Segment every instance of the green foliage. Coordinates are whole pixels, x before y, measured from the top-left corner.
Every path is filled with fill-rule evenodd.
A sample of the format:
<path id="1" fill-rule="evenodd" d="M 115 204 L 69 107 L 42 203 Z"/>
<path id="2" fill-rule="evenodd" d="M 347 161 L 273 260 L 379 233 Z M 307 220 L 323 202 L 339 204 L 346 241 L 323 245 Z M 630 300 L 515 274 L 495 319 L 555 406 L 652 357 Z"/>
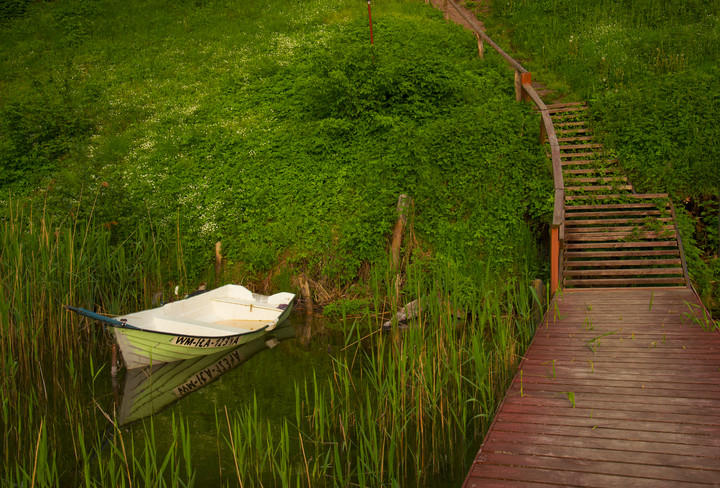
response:
<path id="1" fill-rule="evenodd" d="M 28 6 L 29 0 L 0 0 L 0 23 L 6 22 L 23 15 L 26 11 Z"/>
<path id="2" fill-rule="evenodd" d="M 398 194 L 405 193 L 414 198 L 416 233 L 428 247 L 472 259 L 488 256 L 497 268 L 511 268 L 518 251 L 518 230 L 527 219 L 547 219 L 551 184 L 540 147 L 533 141 L 538 121 L 525 107 L 512 102 L 512 78 L 503 63 L 478 60 L 473 37 L 458 27 L 442 24 L 440 12 L 415 2 L 395 2 L 374 6 L 375 46 L 369 46 L 366 8 L 349 0 L 339 3 L 320 0 L 289 6 L 282 2 L 147 2 L 140 17 L 131 4 L 109 1 L 32 5 L 25 22 L 16 22 L 3 44 L 7 53 L 24 51 L 17 59 L 3 58 L 3 82 L 9 96 L 0 103 L 2 113 L 0 155 L 6 171 L 0 185 L 30 191 L 50 176 L 49 211 L 60 212 L 76 201 L 83 188 L 109 182 L 95 213 L 102 222 L 112 222 L 113 239 L 119 240 L 149 216 L 163 235 L 179 235 L 188 274 L 197 278 L 212 261 L 215 241 L 222 241 L 225 257 L 235 266 L 253 275 L 269 272 L 281 256 L 286 264 L 339 287 L 356 280 L 362 263 L 384 261 Z"/>
<path id="3" fill-rule="evenodd" d="M 491 34 L 510 38 L 513 46 L 529 59 L 528 68 L 539 73 L 536 79 L 562 79 L 564 85 L 581 97 L 590 101 L 597 133 L 603 137 L 606 148 L 616 154 L 637 190 L 647 192 L 668 192 L 676 204 L 685 203 L 692 212 L 691 218 L 679 211 L 690 270 L 700 289 L 710 290 L 712 282 L 708 269 L 717 253 L 717 217 L 707 210 L 720 195 L 720 150 L 716 143 L 720 138 L 720 128 L 716 121 L 720 105 L 717 79 L 720 74 L 716 61 L 720 56 L 720 3 L 684 0 L 627 2 L 619 0 L 545 0 L 541 2 L 513 0 L 493 2 L 493 16 L 485 22 L 491 26 Z"/>
<path id="4" fill-rule="evenodd" d="M 719 154 L 714 142 L 720 137 L 720 129 L 714 121 L 720 102 L 716 85 L 719 72 L 715 61 L 720 55 L 720 4 L 716 2 L 700 2 L 645 0 L 640 2 L 547 0 L 543 2 L 514 1 L 494 3 L 495 30 L 512 25 L 512 43 L 532 57 L 531 69 L 561 73 L 567 84 L 582 97 L 591 100 L 599 128 L 606 136 L 606 145 L 617 152 L 640 190 L 668 190 L 676 199 L 717 193 L 720 187 Z"/>

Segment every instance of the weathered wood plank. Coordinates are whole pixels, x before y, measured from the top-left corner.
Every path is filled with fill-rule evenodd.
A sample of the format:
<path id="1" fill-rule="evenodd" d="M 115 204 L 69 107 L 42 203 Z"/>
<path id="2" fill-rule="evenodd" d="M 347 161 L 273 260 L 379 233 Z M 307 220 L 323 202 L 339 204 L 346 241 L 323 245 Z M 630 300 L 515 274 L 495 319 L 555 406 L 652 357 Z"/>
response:
<path id="1" fill-rule="evenodd" d="M 643 285 L 650 286 L 664 284 L 684 284 L 685 282 L 684 276 L 680 276 L 676 278 L 652 278 L 614 279 L 566 279 L 564 283 L 567 286 L 596 286 L 619 287 L 633 285 Z"/>
<path id="2" fill-rule="evenodd" d="M 617 249 L 628 248 L 647 248 L 670 247 L 677 248 L 677 242 L 668 240 L 666 241 L 646 241 L 636 242 L 624 241 L 614 242 L 610 241 L 590 243 L 566 243 L 566 249 L 590 249 L 613 248 Z"/>
<path id="3" fill-rule="evenodd" d="M 565 271 L 565 275 L 570 277 L 581 276 L 637 276 L 660 275 L 667 275 L 682 274 L 682 268 L 632 268 L 630 269 L 594 269 L 584 270 L 570 269 Z"/>
<path id="4" fill-rule="evenodd" d="M 571 227 L 577 227 L 585 225 L 599 225 L 622 224 L 627 224 L 634 225 L 647 223 L 647 218 L 609 218 L 587 219 L 574 219 L 566 218 L 566 226 Z M 665 223 L 672 222 L 672 218 L 668 217 L 662 218 L 653 218 L 651 222 L 661 222 Z"/>
<path id="5" fill-rule="evenodd" d="M 675 231 L 666 230 L 658 232 L 590 232 L 584 233 L 566 232 L 566 241 L 573 242 L 583 241 L 587 242 L 594 241 L 620 241 L 626 239 L 633 239 L 628 242 L 640 242 L 639 239 L 653 240 L 650 242 L 656 242 L 655 239 L 665 241 L 676 238 Z"/>
<path id="6" fill-rule="evenodd" d="M 558 142 L 566 142 L 585 141 L 589 141 L 594 139 L 594 136 L 570 136 L 568 137 L 560 137 L 558 138 Z M 560 146 L 561 150 L 565 146 L 561 145 Z"/>
<path id="7" fill-rule="evenodd" d="M 566 255 L 565 267 L 611 267 L 634 266 L 650 266 L 681 265 L 681 259 L 652 259 L 630 260 L 619 259 L 615 260 L 569 260 Z"/>
<path id="8" fill-rule="evenodd" d="M 580 102 L 579 104 L 559 106 L 554 104 L 552 105 L 548 105 L 548 112 L 552 114 L 564 113 L 582 111 L 587 111 L 588 107 Z"/>
<path id="9" fill-rule="evenodd" d="M 594 152 L 579 152 L 575 153 L 561 153 L 559 158 L 566 160 L 570 158 L 587 158 L 591 156 L 595 156 L 597 154 Z M 588 159 L 587 162 L 589 163 L 596 164 L 597 160 Z M 580 161 L 574 161 L 573 165 L 574 164 L 580 164 Z"/>
<path id="10" fill-rule="evenodd" d="M 586 126 L 588 122 L 584 121 L 570 121 L 566 122 L 553 122 L 554 126 L 559 127 L 579 127 Z"/>
<path id="11" fill-rule="evenodd" d="M 616 191 L 620 191 L 624 190 L 631 191 L 633 186 L 629 185 L 593 185 L 591 186 L 566 186 L 566 191 L 583 191 L 587 192 L 600 191 L 612 190 Z"/>
<path id="12" fill-rule="evenodd" d="M 584 227 L 577 225 L 577 223 L 573 221 L 568 221 L 568 225 L 566 231 L 567 234 L 582 234 L 613 233 L 611 232 L 630 233 L 636 229 L 644 232 L 657 233 L 667 232 L 676 230 L 672 223 L 665 223 L 657 226 L 657 228 L 651 228 L 649 229 L 643 225 L 639 225 L 632 223 L 628 223 L 624 225 L 616 226 L 603 226 L 599 227 L 595 226 L 589 227 Z"/>
<path id="13" fill-rule="evenodd" d="M 574 185 L 578 183 L 597 183 L 601 184 L 603 183 L 624 182 L 628 181 L 626 177 L 620 176 L 599 176 L 595 177 L 570 177 L 566 178 L 568 184 L 570 182 Z"/>
<path id="14" fill-rule="evenodd" d="M 622 194 L 593 195 L 577 195 L 569 197 L 566 197 L 566 200 L 570 200 L 597 199 L 630 199 L 628 198 L 637 199 L 663 199 L 667 198 L 667 194 L 661 193 L 656 194 L 634 194 L 630 195 Z"/>
<path id="15" fill-rule="evenodd" d="M 584 174 L 593 174 L 604 175 L 604 177 L 609 178 L 613 177 L 613 175 L 620 174 L 616 167 L 609 167 L 605 168 L 589 168 L 571 169 L 563 168 L 563 174 L 567 175 Z"/>
<path id="16" fill-rule="evenodd" d="M 566 151 L 572 150 L 593 149 L 598 149 L 603 147 L 603 145 L 599 143 L 583 143 L 579 144 L 569 144 L 560 146 L 560 150 L 563 151 L 567 154 L 575 154 L 573 153 L 567 153 Z"/>
<path id="17" fill-rule="evenodd" d="M 549 444 L 520 443 L 509 440 L 493 442 L 492 447 L 492 452 L 509 452 L 521 454 L 531 454 L 540 452 L 544 455 L 561 458 L 595 460 L 622 463 L 632 462 L 634 464 L 640 464 L 652 466 L 664 466 L 683 467 L 695 469 L 703 469 L 707 472 L 718 472 L 713 469 L 708 470 L 706 462 L 701 458 L 690 456 L 684 456 L 676 454 L 656 453 L 646 453 L 641 451 L 611 450 L 580 446 L 565 446 Z M 719 472 L 716 476 L 720 476 Z"/>
<path id="18" fill-rule="evenodd" d="M 583 128 L 568 129 L 556 130 L 557 135 L 558 134 L 579 133 L 589 133 L 591 129 L 587 128 Z"/>
<path id="19" fill-rule="evenodd" d="M 503 486 L 510 486 L 515 482 L 514 486 L 527 486 L 527 483 L 539 483 L 544 482 L 556 486 L 593 487 L 610 487 L 631 486 L 639 488 L 653 488 L 676 487 L 679 482 L 665 480 L 640 478 L 632 476 L 620 476 L 599 474 L 581 473 L 569 470 L 561 470 L 530 468 L 523 466 L 499 466 L 489 463 L 482 471 L 482 476 L 512 482 Z M 472 488 L 489 486 L 485 480 L 480 479 L 476 481 L 468 481 L 465 486 Z M 683 486 L 702 486 L 707 487 L 705 483 L 687 483 Z M 474 478 L 481 478 L 474 468 L 470 475 Z"/>
<path id="20" fill-rule="evenodd" d="M 504 466 L 520 465 L 525 467 L 561 470 L 571 470 L 578 473 L 628 476 L 627 458 L 624 463 L 610 462 L 599 459 L 591 460 L 575 458 L 558 458 L 550 456 L 543 452 L 539 452 L 526 454 L 517 452 L 511 454 L 500 451 L 485 452 L 485 462 Z M 700 483 L 713 484 L 720 472 L 696 468 L 679 468 L 672 466 L 650 466 L 635 462 L 632 465 L 632 476 L 666 481 Z"/>

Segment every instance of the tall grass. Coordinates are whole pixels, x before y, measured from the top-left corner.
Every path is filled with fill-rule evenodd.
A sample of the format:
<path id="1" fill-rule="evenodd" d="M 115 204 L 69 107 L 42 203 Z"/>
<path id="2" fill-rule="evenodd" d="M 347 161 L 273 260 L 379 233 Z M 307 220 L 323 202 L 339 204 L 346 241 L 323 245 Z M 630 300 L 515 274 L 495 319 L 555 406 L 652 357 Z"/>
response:
<path id="1" fill-rule="evenodd" d="M 111 314 L 149 306 L 151 297 L 174 275 L 160 271 L 168 268 L 165 259 L 173 255 L 164 242 L 144 225 L 121 240 L 93 218 L 93 208 L 102 192 L 101 186 L 94 194 L 83 198 L 61 219 L 52 218 L 45 207 L 37 208 L 29 200 L 10 198 L 0 211 L 0 380 L 3 422 L 7 427 L 3 431 L 0 449 L 4 470 L 12 470 L 16 460 L 25 460 L 39 435 L 52 445 L 57 441 L 61 418 L 73 424 L 81 417 L 72 395 L 88 377 L 92 386 L 100 373 L 107 373 L 108 337 L 100 326 L 70 315 L 63 308 L 63 304 L 74 304 Z"/>
<path id="2" fill-rule="evenodd" d="M 423 313 L 404 330 L 381 334 L 373 314 L 368 314 L 366 319 L 347 321 L 346 349 L 333 357 L 333 374 L 325 379 L 313 374 L 295 388 L 295 418 L 282 421 L 280 432 L 274 432 L 258 418 L 257 407 L 249 407 L 227 418 L 226 442 L 233 452 L 239 484 L 254 487 L 260 479 L 264 483 L 299 484 L 303 486 L 346 485 L 373 486 L 431 486 L 440 479 L 460 481 L 466 474 L 468 453 L 474 453 L 516 368 L 519 358 L 533 334 L 532 311 L 535 301 L 525 279 L 500 281 L 484 263 L 477 263 L 469 276 L 446 264 L 429 269 L 425 266 L 410 267 L 406 290 L 426 298 Z"/>
<path id="3" fill-rule="evenodd" d="M 220 483 L 245 486 L 404 485 L 432 486 L 439 478 L 460 480 L 466 474 L 468 456 L 475 451 L 512 376 L 520 356 L 532 335 L 534 300 L 524 271 L 514 272 L 517 278 L 499 277 L 487 263 L 421 259 L 405 268 L 405 285 L 387 287 L 384 268 L 379 263 L 370 283 L 379 308 L 367 310 L 363 318 L 349 318 L 344 323 L 345 349 L 333 355 L 332 375 L 325 377 L 309 371 L 294 390 L 295 418 L 272 419 L 273 412 L 260 411 L 257 401 L 218 412 L 215 421 L 219 458 Z M 107 348 L 87 347 L 103 338 L 103 333 L 65 315 L 58 303 L 55 308 L 19 322 L 14 314 L 3 331 L 4 372 L 2 389 L 4 429 L 2 477 L 3 482 L 48 485 L 71 483 L 87 486 L 191 486 L 198 481 L 187 418 L 173 416 L 161 434 L 152 419 L 136 425 L 129 433 L 118 425 L 112 412 L 102 413 L 86 395 L 71 395 L 89 381 L 93 395 L 103 397 L 103 391 L 95 391 L 94 379 L 107 372 Z M 30 209 L 23 211 L 14 203 L 12 214 L 5 217 L 5 235 L 21 228 L 34 237 L 2 255 L 3 265 L 11 269 L 54 277 L 65 291 L 70 278 L 75 285 L 61 297 L 96 304 L 104 312 L 116 300 L 134 300 L 141 307 L 153 293 L 153 277 L 145 275 L 139 263 L 155 264 L 152 241 L 119 244 L 112 252 L 103 228 L 70 219 L 58 226 L 30 224 Z M 422 313 L 407 329 L 379 333 L 377 310 L 421 297 Z M 38 298 L 43 294 L 59 293 L 51 284 L 27 283 L 18 289 L 8 285 L 22 281 L 14 273 L 3 285 L 4 296 Z M 127 277 L 106 290 L 81 276 L 101 269 Z M 32 349 L 32 355 L 17 355 L 20 348 Z M 47 320 L 55 309 L 62 321 Z M 31 322 L 36 334 L 22 334 Z M 5 302 L 10 309 L 24 302 Z M 63 328 L 50 331 L 58 322 Z M 137 296 L 127 290 L 135 286 Z"/>

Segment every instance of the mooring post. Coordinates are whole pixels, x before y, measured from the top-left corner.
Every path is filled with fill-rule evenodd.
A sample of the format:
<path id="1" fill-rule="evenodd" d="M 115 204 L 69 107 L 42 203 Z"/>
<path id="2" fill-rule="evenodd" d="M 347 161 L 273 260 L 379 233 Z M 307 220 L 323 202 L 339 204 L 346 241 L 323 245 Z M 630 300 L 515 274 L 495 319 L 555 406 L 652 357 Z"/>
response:
<path id="1" fill-rule="evenodd" d="M 399 263 L 400 251 L 402 243 L 404 230 L 408 217 L 408 208 L 413 201 L 405 194 L 401 194 L 398 198 L 397 207 L 398 218 L 393 232 L 393 236 L 391 244 L 391 255 L 393 268 L 397 268 Z"/>
<path id="2" fill-rule="evenodd" d="M 111 356 L 111 375 L 114 379 L 115 378 L 117 374 L 117 344 L 113 343 L 111 351 L 112 351 Z"/>

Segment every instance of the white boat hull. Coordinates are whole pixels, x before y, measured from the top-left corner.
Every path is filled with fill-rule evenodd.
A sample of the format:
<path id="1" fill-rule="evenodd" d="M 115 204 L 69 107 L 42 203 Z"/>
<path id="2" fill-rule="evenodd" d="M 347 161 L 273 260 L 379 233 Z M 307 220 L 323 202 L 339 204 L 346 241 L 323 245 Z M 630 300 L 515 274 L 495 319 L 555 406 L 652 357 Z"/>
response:
<path id="1" fill-rule="evenodd" d="M 126 367 L 132 369 L 149 366 L 153 364 L 182 360 L 227 351 L 253 340 L 272 330 L 290 314 L 295 297 L 292 293 L 280 293 L 270 296 L 254 294 L 242 286 L 228 285 L 210 291 L 156 308 L 127 315 L 117 318 L 127 326 L 112 328 L 121 350 Z"/>

